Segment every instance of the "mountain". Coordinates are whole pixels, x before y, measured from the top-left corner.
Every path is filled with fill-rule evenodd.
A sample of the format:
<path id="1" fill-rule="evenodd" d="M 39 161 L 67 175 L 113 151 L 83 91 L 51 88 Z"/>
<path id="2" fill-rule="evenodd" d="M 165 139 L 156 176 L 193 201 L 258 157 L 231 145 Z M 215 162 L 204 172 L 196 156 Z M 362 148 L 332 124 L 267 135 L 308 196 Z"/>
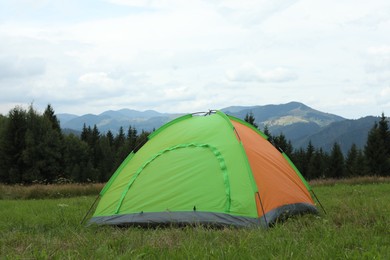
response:
<path id="1" fill-rule="evenodd" d="M 220 109 L 225 113 L 239 118 L 244 119 L 247 114 L 252 113 L 260 130 L 264 130 L 265 126 L 274 135 L 284 134 L 288 140 L 290 140 L 295 148 L 306 147 L 310 140 L 315 147 L 321 147 L 329 153 L 335 141 L 339 143 L 344 153 L 346 153 L 354 142 L 359 148 L 363 148 L 366 142 L 368 132 L 379 118 L 375 117 L 366 117 L 355 120 L 346 119 L 336 115 L 323 112 L 316 110 L 298 102 L 291 102 L 286 104 L 257 106 L 233 106 Z M 84 124 L 88 126 L 96 125 L 102 134 L 109 130 L 116 134 L 121 126 L 126 130 L 130 126 L 134 127 L 139 131 L 152 131 L 182 114 L 176 114 L 162 113 L 152 110 L 140 111 L 128 109 L 115 110 L 106 111 L 98 115 L 88 114 L 80 116 L 68 114 L 58 114 L 57 117 L 61 123 L 61 127 L 68 132 L 74 131 L 79 132 L 82 130 Z"/>
<path id="2" fill-rule="evenodd" d="M 311 135 L 321 130 L 321 128 L 325 127 L 332 123 L 347 120 L 339 116 L 318 111 L 298 102 L 289 102 L 291 103 L 276 105 L 257 106 L 245 107 L 232 107 L 224 108 L 223 111 L 228 114 L 241 118 L 245 118 L 246 114 L 252 113 L 255 118 L 255 124 L 256 122 L 261 130 L 263 130 L 266 126 L 273 135 L 278 135 L 282 133 L 294 144 L 296 140 L 302 139 Z"/>
<path id="3" fill-rule="evenodd" d="M 180 115 L 178 114 L 173 114 L 161 113 L 152 110 L 140 111 L 128 109 L 122 109 L 117 111 L 112 110 L 106 111 L 98 115 L 91 114 L 87 114 L 80 116 L 69 114 L 58 114 L 57 117 L 60 120 L 62 129 L 81 131 L 84 124 L 87 126 L 92 126 L 96 125 L 101 132 L 106 132 L 110 130 L 114 133 L 118 133 L 120 127 L 122 126 L 126 130 L 130 126 L 135 127 L 139 131 L 143 130 L 148 131 L 152 131 L 162 125 Z"/>
<path id="4" fill-rule="evenodd" d="M 77 115 L 70 114 L 64 113 L 62 114 L 58 114 L 57 117 L 60 121 L 63 126 L 66 122 L 67 122 L 78 117 Z"/>
<path id="5" fill-rule="evenodd" d="M 244 118 L 246 114 L 251 113 L 253 114 L 259 126 L 263 126 L 267 125 L 270 130 L 273 127 L 286 126 L 291 125 L 297 123 L 313 123 L 321 127 L 327 125 L 336 121 L 341 121 L 346 119 L 336 115 L 335 115 L 318 111 L 311 108 L 301 103 L 297 102 L 289 102 L 291 103 L 276 105 L 255 106 L 247 107 L 228 107 L 221 110 L 226 113 L 240 118 Z"/>
<path id="6" fill-rule="evenodd" d="M 378 117 L 369 116 L 354 120 L 345 120 L 332 123 L 329 125 L 310 135 L 292 141 L 293 147 L 306 147 L 310 140 L 314 147 L 322 147 L 324 150 L 329 152 L 332 148 L 336 141 L 345 155 L 348 151 L 350 149 L 352 144 L 355 143 L 358 148 L 363 149 L 367 141 L 368 133 L 375 123 L 375 122 L 379 122 L 380 118 Z"/>

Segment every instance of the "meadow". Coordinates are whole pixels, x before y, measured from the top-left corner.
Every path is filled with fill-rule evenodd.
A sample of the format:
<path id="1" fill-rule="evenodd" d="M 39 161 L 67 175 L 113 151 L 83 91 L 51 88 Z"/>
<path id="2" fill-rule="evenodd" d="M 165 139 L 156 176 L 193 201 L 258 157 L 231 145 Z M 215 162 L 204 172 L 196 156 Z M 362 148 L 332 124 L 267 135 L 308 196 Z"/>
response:
<path id="1" fill-rule="evenodd" d="M 127 228 L 87 225 L 80 223 L 103 185 L 74 185 L 11 186 L 0 186 L 0 259 L 183 259 L 300 259 L 304 258 L 337 259 L 390 259 L 390 179 L 362 178 L 356 181 L 318 181 L 311 184 L 328 214 L 297 216 L 266 230 L 262 228 L 238 228 L 176 227 L 145 229 L 135 227 Z"/>

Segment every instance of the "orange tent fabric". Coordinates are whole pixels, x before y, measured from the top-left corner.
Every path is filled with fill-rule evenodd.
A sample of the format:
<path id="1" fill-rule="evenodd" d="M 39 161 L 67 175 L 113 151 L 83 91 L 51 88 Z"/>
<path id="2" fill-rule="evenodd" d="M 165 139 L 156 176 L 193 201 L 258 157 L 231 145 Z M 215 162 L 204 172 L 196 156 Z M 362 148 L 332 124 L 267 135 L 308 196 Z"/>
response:
<path id="1" fill-rule="evenodd" d="M 232 122 L 244 147 L 259 193 L 265 213 L 284 205 L 299 203 L 315 204 L 304 184 L 285 158 L 275 147 L 264 138 L 260 138 L 258 133 L 240 122 L 232 120 Z M 259 216 L 263 215 L 258 207 Z"/>

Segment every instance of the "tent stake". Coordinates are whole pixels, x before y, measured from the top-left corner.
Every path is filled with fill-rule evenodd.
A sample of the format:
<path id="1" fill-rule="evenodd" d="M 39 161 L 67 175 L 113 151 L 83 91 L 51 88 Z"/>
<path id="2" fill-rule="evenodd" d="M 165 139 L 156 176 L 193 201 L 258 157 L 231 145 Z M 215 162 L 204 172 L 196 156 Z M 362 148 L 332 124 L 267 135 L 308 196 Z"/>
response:
<path id="1" fill-rule="evenodd" d="M 266 217 L 263 205 L 259 192 L 256 192 L 258 196 L 261 207 L 263 214 L 264 219 L 267 227 L 268 227 L 268 223 Z"/>
<path id="2" fill-rule="evenodd" d="M 84 217 L 80 223 L 81 226 L 84 222 L 86 218 L 90 213 L 92 209 L 96 203 L 100 196 L 100 194 L 98 194 L 98 195 L 93 203 Z"/>
<path id="3" fill-rule="evenodd" d="M 325 214 L 326 216 L 327 214 L 327 212 L 326 212 L 324 207 L 323 206 L 314 192 L 315 191 L 311 189 L 311 191 L 317 201 L 321 207 Z"/>

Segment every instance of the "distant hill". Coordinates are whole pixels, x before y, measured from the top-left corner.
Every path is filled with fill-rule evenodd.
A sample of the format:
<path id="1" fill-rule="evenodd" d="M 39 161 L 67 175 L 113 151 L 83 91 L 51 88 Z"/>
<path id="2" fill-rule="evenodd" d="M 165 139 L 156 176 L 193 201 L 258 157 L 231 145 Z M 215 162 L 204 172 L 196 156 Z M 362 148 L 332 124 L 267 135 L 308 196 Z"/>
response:
<path id="1" fill-rule="evenodd" d="M 263 126 L 268 125 L 269 128 L 274 127 L 291 125 L 297 123 L 314 123 L 320 127 L 328 125 L 333 122 L 345 120 L 345 118 L 335 115 L 318 111 L 311 108 L 301 103 L 297 102 L 289 102 L 291 103 L 276 105 L 255 106 L 245 107 L 228 107 L 221 110 L 226 113 L 240 118 L 244 118 L 246 114 L 252 112 L 258 124 Z"/>
<path id="2" fill-rule="evenodd" d="M 161 113 L 152 110 L 142 111 L 127 109 L 122 109 L 117 111 L 109 110 L 98 115 L 90 114 L 79 116 L 68 114 L 58 114 L 57 117 L 60 120 L 62 129 L 72 129 L 77 131 L 81 131 L 84 125 L 93 127 L 95 124 L 101 132 L 106 132 L 110 130 L 114 133 L 118 133 L 120 127 L 122 126 L 126 131 L 129 126 L 135 127 L 139 131 L 143 130 L 148 131 L 152 131 L 178 116 L 178 114 L 173 114 Z"/>
<path id="3" fill-rule="evenodd" d="M 290 140 L 295 148 L 303 147 L 305 148 L 310 140 L 315 147 L 320 147 L 329 152 L 335 141 L 339 143 L 345 154 L 354 142 L 359 148 L 363 148 L 366 142 L 368 132 L 373 126 L 375 121 L 379 121 L 379 117 L 366 117 L 356 120 L 346 119 L 337 115 L 327 113 L 316 110 L 298 102 L 291 102 L 286 104 L 257 106 L 233 106 L 220 109 L 225 113 L 239 118 L 244 119 L 247 114 L 252 113 L 261 131 L 266 125 L 273 136 L 282 133 Z M 140 111 L 128 109 L 115 110 L 106 111 L 98 115 L 88 114 L 80 116 L 69 114 L 58 114 L 57 116 L 61 123 L 61 127 L 68 132 L 80 133 L 84 124 L 91 127 L 96 124 L 99 130 L 104 133 L 109 130 L 116 134 L 121 126 L 126 130 L 130 126 L 134 127 L 138 130 L 152 131 L 182 114 L 177 114 L 161 113 L 152 110 Z"/>
<path id="4" fill-rule="evenodd" d="M 247 114 L 252 113 L 261 131 L 267 126 L 270 132 L 274 135 L 282 133 L 292 141 L 306 137 L 318 131 L 323 127 L 335 122 L 346 120 L 345 118 L 335 115 L 318 111 L 298 102 L 289 102 L 291 103 L 276 105 L 255 106 L 247 107 L 230 107 L 222 109 L 225 113 L 244 119 Z"/>
<path id="5" fill-rule="evenodd" d="M 294 147 L 306 147 L 310 140 L 315 147 L 322 147 L 326 151 L 330 151 L 332 148 L 334 143 L 337 142 L 340 146 L 345 155 L 354 142 L 358 147 L 362 149 L 366 143 L 367 139 L 368 133 L 373 126 L 375 122 L 379 122 L 380 118 L 378 117 L 368 116 L 355 120 L 346 120 L 335 122 L 327 126 L 320 129 L 316 132 L 310 135 L 297 139 L 292 142 Z"/>

